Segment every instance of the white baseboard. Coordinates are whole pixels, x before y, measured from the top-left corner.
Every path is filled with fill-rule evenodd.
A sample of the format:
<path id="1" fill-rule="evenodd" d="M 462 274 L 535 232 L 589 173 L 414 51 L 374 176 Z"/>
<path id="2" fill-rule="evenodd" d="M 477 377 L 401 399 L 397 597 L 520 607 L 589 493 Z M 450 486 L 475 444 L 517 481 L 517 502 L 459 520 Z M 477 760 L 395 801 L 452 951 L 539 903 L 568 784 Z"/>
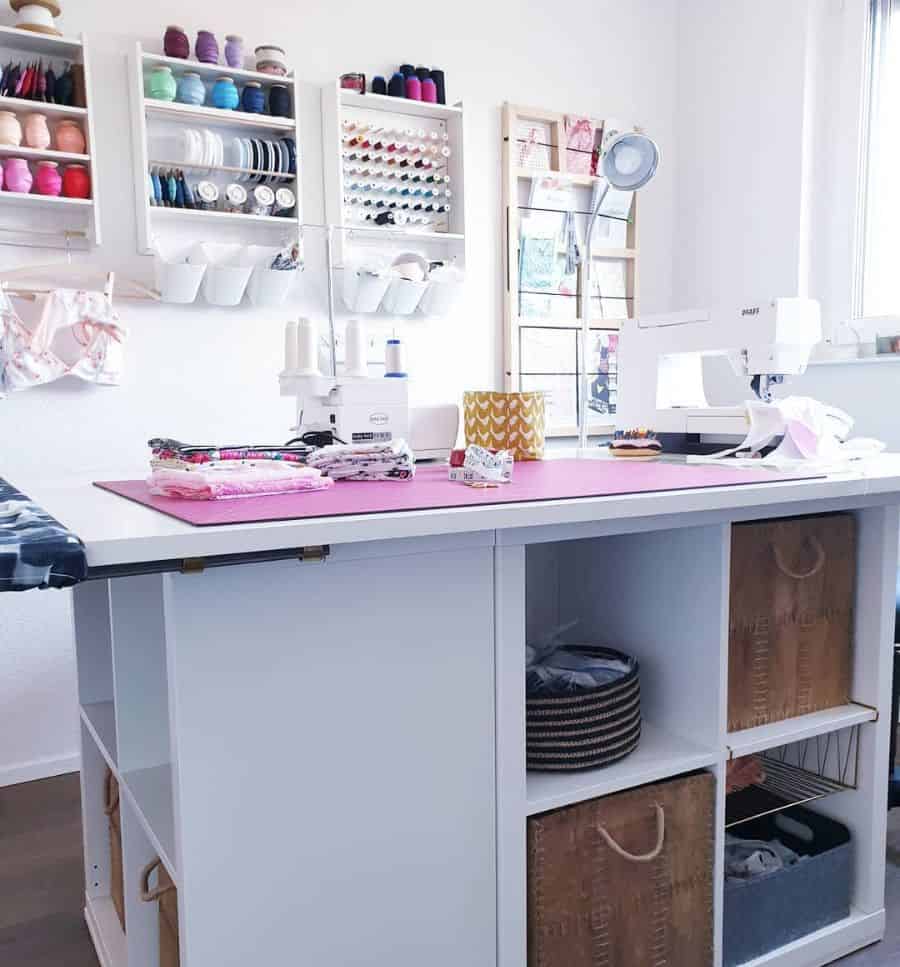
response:
<path id="1" fill-rule="evenodd" d="M 79 771 L 80 767 L 80 759 L 78 755 L 61 757 L 47 758 L 8 766 L 0 767 L 0 787 L 4 787 Z"/>

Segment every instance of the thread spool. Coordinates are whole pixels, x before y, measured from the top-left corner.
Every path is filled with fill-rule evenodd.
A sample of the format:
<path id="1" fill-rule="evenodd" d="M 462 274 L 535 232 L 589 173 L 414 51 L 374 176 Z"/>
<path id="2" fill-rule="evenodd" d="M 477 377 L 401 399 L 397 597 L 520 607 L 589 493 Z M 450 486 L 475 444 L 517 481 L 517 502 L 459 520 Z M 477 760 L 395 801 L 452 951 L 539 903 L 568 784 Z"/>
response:
<path id="1" fill-rule="evenodd" d="M 421 82 L 422 101 L 429 103 L 437 103 L 437 89 L 434 80 L 429 77 L 425 77 Z"/>
<path id="2" fill-rule="evenodd" d="M 396 97 L 405 97 L 405 86 L 406 80 L 403 74 L 399 72 L 395 72 L 392 76 L 388 84 L 388 95 Z"/>
<path id="3" fill-rule="evenodd" d="M 405 78 L 411 75 L 415 74 L 415 67 L 411 64 L 401 64 L 398 70 Z"/>
<path id="4" fill-rule="evenodd" d="M 368 377 L 367 360 L 367 341 L 365 325 L 361 320 L 351 319 L 346 323 L 345 338 L 345 374 L 352 378 L 364 378 Z"/>
<path id="5" fill-rule="evenodd" d="M 405 369 L 405 364 L 403 346 L 400 339 L 394 338 L 387 340 L 385 350 L 385 377 L 396 378 L 402 378 L 408 375 Z"/>
<path id="6" fill-rule="evenodd" d="M 299 353 L 298 338 L 299 325 L 296 320 L 290 320 L 285 324 L 284 339 L 284 370 L 289 373 L 295 372 L 298 368 Z"/>
<path id="7" fill-rule="evenodd" d="M 372 93 L 386 95 L 387 93 L 387 80 L 382 76 L 379 75 L 372 78 Z"/>
<path id="8" fill-rule="evenodd" d="M 319 375 L 318 360 L 318 333 L 315 325 L 310 318 L 301 317 L 297 328 L 296 341 L 296 350 L 297 362 L 296 367 L 298 374 L 310 376 Z"/>
<path id="9" fill-rule="evenodd" d="M 435 83 L 437 95 L 437 103 L 446 104 L 445 77 L 444 72 L 439 69 L 431 69 L 430 76 Z"/>
<path id="10" fill-rule="evenodd" d="M 420 81 L 420 82 L 424 80 L 430 76 L 430 70 L 423 66 L 417 66 L 415 70 L 415 74 Z"/>

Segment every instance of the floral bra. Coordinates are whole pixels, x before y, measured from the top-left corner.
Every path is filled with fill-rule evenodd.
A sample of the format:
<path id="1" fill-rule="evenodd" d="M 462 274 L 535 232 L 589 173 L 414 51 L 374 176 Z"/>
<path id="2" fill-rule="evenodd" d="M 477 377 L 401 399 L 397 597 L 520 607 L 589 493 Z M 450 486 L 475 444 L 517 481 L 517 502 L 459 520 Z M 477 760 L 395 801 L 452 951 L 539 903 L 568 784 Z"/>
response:
<path id="1" fill-rule="evenodd" d="M 67 375 L 76 376 L 86 381 L 104 385 L 118 385 L 121 379 L 125 330 L 121 327 L 106 295 L 100 292 L 58 289 L 37 300 L 35 318 L 26 320 L 16 311 L 7 292 L 0 287 L 0 395 L 48 383 Z"/>

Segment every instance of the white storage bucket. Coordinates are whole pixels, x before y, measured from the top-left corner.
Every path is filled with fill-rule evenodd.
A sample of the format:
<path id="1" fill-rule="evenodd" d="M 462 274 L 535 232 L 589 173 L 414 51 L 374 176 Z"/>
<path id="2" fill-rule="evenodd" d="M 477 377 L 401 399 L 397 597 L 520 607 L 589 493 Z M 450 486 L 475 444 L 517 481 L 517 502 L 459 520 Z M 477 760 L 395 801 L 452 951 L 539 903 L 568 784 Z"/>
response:
<path id="1" fill-rule="evenodd" d="M 355 313 L 373 313 L 377 311 L 386 292 L 391 282 L 390 276 L 386 274 L 378 275 L 363 269 L 347 266 L 343 272 L 343 298 L 348 309 Z"/>
<path id="2" fill-rule="evenodd" d="M 221 307 L 232 307 L 240 304 L 253 270 L 253 266 L 241 264 L 244 257 L 244 247 L 240 245 L 203 243 L 200 247 L 203 257 L 207 258 L 209 264 L 203 282 L 203 292 L 205 300 L 210 304 Z"/>
<path id="3" fill-rule="evenodd" d="M 419 308 L 424 315 L 438 317 L 449 315 L 460 301 L 464 290 L 464 283 L 460 281 L 448 281 L 430 280 L 427 290 L 422 297 Z"/>
<path id="4" fill-rule="evenodd" d="M 393 277 L 390 282 L 382 302 L 382 307 L 385 312 L 394 315 L 408 315 L 415 311 L 428 287 L 428 282 L 417 282 L 397 277 Z"/>
<path id="5" fill-rule="evenodd" d="M 156 286 L 162 302 L 178 304 L 189 304 L 195 301 L 208 264 L 201 250 L 194 245 L 172 247 L 163 245 L 157 242 L 154 247 L 154 259 Z"/>
<path id="6" fill-rule="evenodd" d="M 275 247 L 249 246 L 242 257 L 242 263 L 253 267 L 247 291 L 250 302 L 257 307 L 278 307 L 284 304 L 291 288 L 299 273 L 299 269 L 278 270 L 270 267 L 273 261 L 282 249 Z"/>

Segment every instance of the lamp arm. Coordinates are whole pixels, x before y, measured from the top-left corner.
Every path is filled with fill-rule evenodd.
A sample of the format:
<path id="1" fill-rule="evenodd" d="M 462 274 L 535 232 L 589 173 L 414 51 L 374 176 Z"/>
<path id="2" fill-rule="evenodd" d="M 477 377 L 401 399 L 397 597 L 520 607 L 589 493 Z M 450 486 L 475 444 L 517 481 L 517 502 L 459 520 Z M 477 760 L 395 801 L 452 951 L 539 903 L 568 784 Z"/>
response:
<path id="1" fill-rule="evenodd" d="M 588 349 L 590 326 L 590 291 L 592 260 L 592 245 L 593 231 L 601 208 L 610 188 L 608 179 L 588 220 L 584 256 L 582 260 L 580 312 L 581 318 L 581 332 L 580 336 L 582 375 L 579 384 L 578 440 L 580 449 L 586 449 L 588 440 L 587 415 L 587 404 L 590 393 L 590 375 L 588 365 Z"/>

